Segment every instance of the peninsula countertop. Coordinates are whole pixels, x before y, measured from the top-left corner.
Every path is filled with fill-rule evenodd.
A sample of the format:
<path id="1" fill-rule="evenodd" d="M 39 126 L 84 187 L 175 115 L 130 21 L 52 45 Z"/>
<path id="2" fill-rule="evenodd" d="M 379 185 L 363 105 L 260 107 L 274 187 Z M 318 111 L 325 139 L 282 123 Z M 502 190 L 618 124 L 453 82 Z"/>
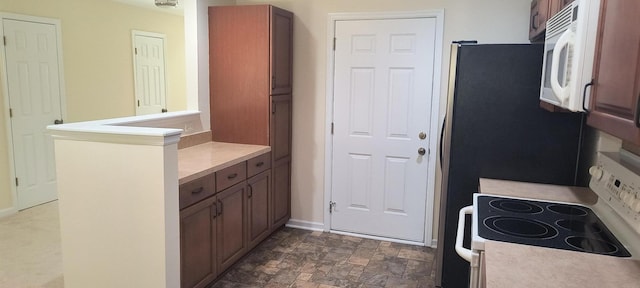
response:
<path id="1" fill-rule="evenodd" d="M 623 258 L 571 251 L 487 240 L 485 244 L 485 279 L 487 288 L 529 287 L 640 287 L 640 261 L 627 258 Z M 598 200 L 594 192 L 587 188 L 528 183 L 489 179 L 480 179 L 480 191 L 484 193 L 504 196 L 521 197 L 551 201 L 559 201 L 580 204 L 592 205 Z"/>

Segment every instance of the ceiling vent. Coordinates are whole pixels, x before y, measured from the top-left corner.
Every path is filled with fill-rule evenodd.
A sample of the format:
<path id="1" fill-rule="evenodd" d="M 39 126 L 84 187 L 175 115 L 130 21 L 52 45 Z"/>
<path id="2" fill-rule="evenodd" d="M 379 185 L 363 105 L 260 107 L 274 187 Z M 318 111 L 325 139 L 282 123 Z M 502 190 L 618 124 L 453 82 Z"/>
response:
<path id="1" fill-rule="evenodd" d="M 155 5 L 158 7 L 176 7 L 178 3 L 178 0 L 155 0 Z"/>

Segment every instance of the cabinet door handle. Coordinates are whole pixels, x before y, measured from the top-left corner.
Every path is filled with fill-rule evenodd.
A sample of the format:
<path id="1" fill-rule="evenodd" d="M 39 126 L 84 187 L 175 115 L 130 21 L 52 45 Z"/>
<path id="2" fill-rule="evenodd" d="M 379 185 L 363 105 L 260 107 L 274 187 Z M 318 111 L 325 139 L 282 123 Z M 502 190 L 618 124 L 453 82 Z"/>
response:
<path id="1" fill-rule="evenodd" d="M 228 181 L 229 180 L 236 178 L 238 175 L 237 173 L 234 173 L 227 176 Z"/>
<path id="2" fill-rule="evenodd" d="M 531 26 L 532 30 L 537 30 L 539 26 L 538 20 L 539 12 L 535 12 L 535 13 L 531 18 Z"/>
<path id="3" fill-rule="evenodd" d="M 586 100 L 587 88 L 588 88 L 594 85 L 594 80 L 592 79 L 589 83 L 585 84 L 583 92 L 582 107 L 585 112 L 586 113 L 588 114 L 590 112 L 588 108 L 585 106 L 586 102 Z"/>
<path id="4" fill-rule="evenodd" d="M 218 216 L 222 215 L 223 211 L 223 204 L 221 200 L 218 200 L 217 211 L 218 209 Z"/>
<path id="5" fill-rule="evenodd" d="M 635 114 L 635 123 L 636 127 L 640 128 L 640 95 L 639 93 L 637 100 L 637 104 Z"/>
<path id="6" fill-rule="evenodd" d="M 264 162 L 262 161 L 257 163 L 256 162 L 256 167 L 262 167 L 264 164 Z"/>
<path id="7" fill-rule="evenodd" d="M 197 189 L 191 191 L 192 194 L 197 194 L 201 193 L 204 189 L 204 187 L 200 186 L 202 187 L 200 187 Z"/>
<path id="8" fill-rule="evenodd" d="M 248 198 L 252 198 L 253 190 L 253 189 L 252 185 L 248 185 Z"/>
<path id="9" fill-rule="evenodd" d="M 213 203 L 213 214 L 212 219 L 216 219 L 216 218 L 218 214 L 217 204 L 215 203 Z"/>

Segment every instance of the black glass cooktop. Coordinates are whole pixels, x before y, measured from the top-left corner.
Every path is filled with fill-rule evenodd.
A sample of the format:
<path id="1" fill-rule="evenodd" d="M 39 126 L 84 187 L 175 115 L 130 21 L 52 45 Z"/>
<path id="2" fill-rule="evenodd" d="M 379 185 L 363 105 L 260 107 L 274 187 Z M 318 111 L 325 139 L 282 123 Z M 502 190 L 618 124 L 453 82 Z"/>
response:
<path id="1" fill-rule="evenodd" d="M 576 251 L 623 257 L 632 256 L 606 227 L 591 209 L 582 206 L 547 202 L 485 196 L 478 196 L 478 233 L 483 239 Z"/>

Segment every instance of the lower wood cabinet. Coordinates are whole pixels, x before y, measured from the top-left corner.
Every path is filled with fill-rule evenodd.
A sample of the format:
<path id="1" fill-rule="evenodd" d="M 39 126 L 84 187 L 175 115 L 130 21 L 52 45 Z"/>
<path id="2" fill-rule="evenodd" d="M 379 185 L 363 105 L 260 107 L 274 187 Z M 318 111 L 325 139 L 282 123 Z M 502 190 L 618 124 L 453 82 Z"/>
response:
<path id="1" fill-rule="evenodd" d="M 217 247 L 218 267 L 222 272 L 243 256 L 246 251 L 245 231 L 246 223 L 245 217 L 246 211 L 246 197 L 247 185 L 244 181 L 217 194 L 217 207 L 218 211 L 217 218 Z"/>
<path id="2" fill-rule="evenodd" d="M 271 170 L 268 170 L 252 177 L 247 180 L 248 193 L 247 198 L 247 220 L 248 232 L 247 234 L 248 250 L 254 247 L 268 236 L 270 231 L 269 202 L 271 190 Z"/>
<path id="3" fill-rule="evenodd" d="M 287 223 L 290 217 L 290 179 L 291 165 L 290 161 L 282 161 L 279 163 L 274 164 L 272 168 L 273 178 L 273 189 L 271 202 L 272 208 L 272 231 Z"/>
<path id="4" fill-rule="evenodd" d="M 194 205 L 184 209 L 180 213 L 180 242 L 181 264 L 181 287 L 205 287 L 218 276 L 216 252 L 217 226 L 217 199 L 215 196 L 206 199 Z"/>
<path id="5" fill-rule="evenodd" d="M 276 228 L 288 220 L 289 202 L 288 193 L 273 193 L 273 187 L 287 192 L 289 178 L 289 161 L 272 172 L 270 168 L 270 154 L 264 154 L 219 171 L 214 175 L 209 175 L 184 184 L 180 186 L 181 197 L 180 226 L 181 288 L 206 287 L 228 268 L 268 236 Z M 218 192 L 193 204 L 194 197 L 201 197 L 202 193 L 213 190 L 213 187 L 218 187 Z M 227 184 L 213 183 L 221 181 L 237 183 L 229 187 Z M 282 223 L 274 227 L 274 214 Z M 274 186 L 273 180 L 276 174 L 281 180 Z"/>

